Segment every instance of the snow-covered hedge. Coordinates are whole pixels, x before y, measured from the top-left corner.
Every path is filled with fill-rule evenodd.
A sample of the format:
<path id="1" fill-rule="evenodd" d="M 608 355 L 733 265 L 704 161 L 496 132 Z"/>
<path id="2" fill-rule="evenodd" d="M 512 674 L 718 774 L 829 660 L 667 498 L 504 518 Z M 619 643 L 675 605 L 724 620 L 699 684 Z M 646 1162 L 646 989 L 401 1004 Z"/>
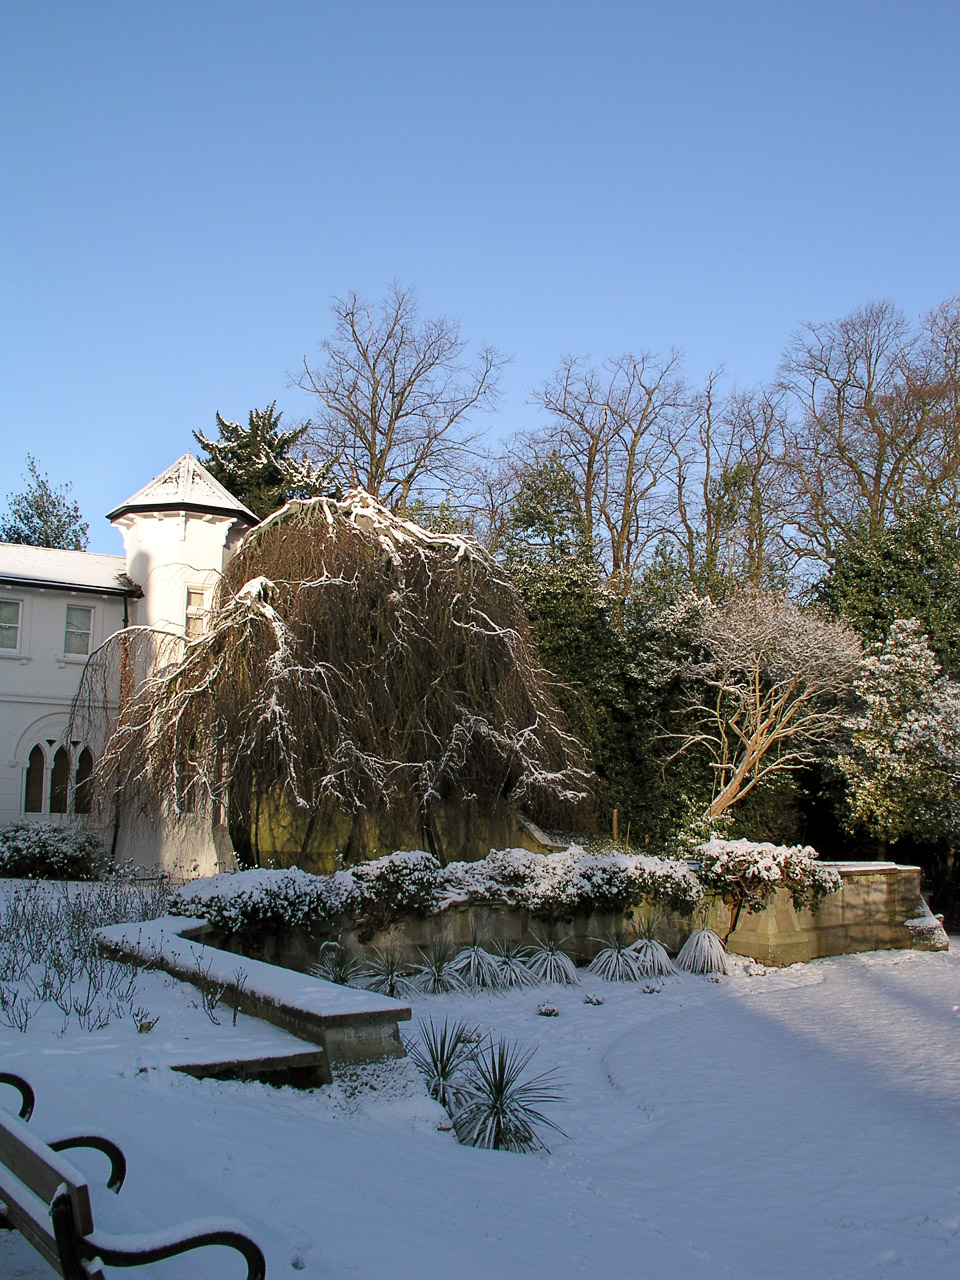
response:
<path id="1" fill-rule="evenodd" d="M 99 838 L 78 828 L 58 827 L 41 822 L 18 820 L 0 830 L 0 876 L 37 879 L 87 880 L 100 878 L 109 868 L 109 859 Z"/>
<path id="2" fill-rule="evenodd" d="M 699 878 L 705 890 L 719 895 L 734 905 L 756 913 L 763 908 L 771 891 L 779 886 L 789 892 L 796 908 L 809 907 L 815 911 L 826 896 L 839 891 L 842 881 L 837 872 L 820 864 L 816 851 L 808 846 L 787 847 L 741 840 L 712 839 L 698 849 Z"/>
<path id="3" fill-rule="evenodd" d="M 773 887 L 789 890 L 796 906 L 814 906 L 841 886 L 839 874 L 819 864 L 814 849 L 712 839 L 698 849 L 699 874 L 684 861 L 625 854 L 591 855 L 577 845 L 545 856 L 520 849 L 492 851 L 484 860 L 452 863 L 445 867 L 424 851 L 400 852 L 324 877 L 298 870 L 256 870 L 211 877 L 186 884 L 172 897 L 172 913 L 203 917 L 223 932 L 250 935 L 278 928 L 324 929 L 347 918 L 362 921 L 370 931 L 407 915 L 429 916 L 453 904 L 503 903 L 526 910 L 541 920 L 561 920 L 597 912 L 618 912 L 649 902 L 689 914 L 707 893 L 717 894 L 738 907 L 760 910 Z"/>
<path id="4" fill-rule="evenodd" d="M 481 861 L 452 863 L 442 871 L 444 902 L 476 902 L 501 901 L 527 909 L 535 916 L 545 919 L 566 919 L 575 915 L 596 912 L 624 911 L 647 900 L 685 911 L 691 910 L 702 896 L 699 881 L 685 863 L 648 856 L 618 854 L 590 855 L 577 845 L 562 851 L 543 856 L 520 849 L 494 851 Z"/>
<path id="5" fill-rule="evenodd" d="M 558 853 L 541 855 L 518 849 L 493 852 L 481 861 L 453 863 L 444 868 L 430 854 L 421 851 L 398 853 L 328 876 L 317 876 L 298 870 L 258 870 L 215 876 L 185 885 L 174 895 L 171 908 L 174 914 L 201 916 L 225 932 L 249 934 L 278 927 L 321 929 L 346 917 L 361 918 L 379 925 L 406 915 L 431 915 L 454 903 L 502 902 L 527 909 L 541 919 L 560 919 L 594 911 L 624 910 L 649 900 L 685 911 L 691 910 L 701 898 L 701 887 L 694 873 L 683 863 L 644 856 L 592 855 L 575 846 Z"/>

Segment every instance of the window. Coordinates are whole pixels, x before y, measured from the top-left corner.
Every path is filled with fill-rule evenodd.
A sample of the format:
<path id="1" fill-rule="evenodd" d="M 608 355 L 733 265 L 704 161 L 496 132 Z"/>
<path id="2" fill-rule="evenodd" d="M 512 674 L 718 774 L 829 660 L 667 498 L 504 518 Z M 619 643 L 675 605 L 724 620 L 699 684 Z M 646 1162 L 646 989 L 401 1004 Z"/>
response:
<path id="1" fill-rule="evenodd" d="M 79 815 L 88 815 L 91 811 L 91 777 L 93 770 L 93 756 L 89 748 L 84 747 L 79 754 L 75 779 L 74 812 Z"/>
<path id="2" fill-rule="evenodd" d="M 88 656 L 90 650 L 93 609 L 84 607 L 68 606 L 66 612 L 66 622 L 64 642 L 64 654 Z"/>
<path id="3" fill-rule="evenodd" d="M 29 756 L 25 779 L 24 813 L 39 813 L 43 811 L 43 802 L 45 763 L 45 757 L 42 747 L 38 744 L 32 750 Z"/>
<path id="4" fill-rule="evenodd" d="M 5 600 L 0 602 L 0 650 L 14 651 L 18 650 L 20 642 L 20 616 L 21 602 L 16 600 Z"/>
<path id="5" fill-rule="evenodd" d="M 55 753 L 51 775 L 49 812 L 62 814 L 67 812 L 68 804 L 70 765 L 69 753 L 66 748 L 61 746 Z"/>
<path id="6" fill-rule="evenodd" d="M 187 639 L 195 639 L 202 635 L 205 628 L 204 592 L 199 589 L 187 588 L 186 597 L 185 632 Z"/>
<path id="7" fill-rule="evenodd" d="M 92 776 L 94 769 L 94 757 L 89 747 L 84 746 L 78 751 L 80 742 L 73 742 L 70 747 L 59 745 L 54 753 L 55 740 L 47 739 L 48 752 L 40 742 L 34 746 L 29 755 L 24 777 L 23 813 L 37 813 L 89 815 L 92 810 Z"/>

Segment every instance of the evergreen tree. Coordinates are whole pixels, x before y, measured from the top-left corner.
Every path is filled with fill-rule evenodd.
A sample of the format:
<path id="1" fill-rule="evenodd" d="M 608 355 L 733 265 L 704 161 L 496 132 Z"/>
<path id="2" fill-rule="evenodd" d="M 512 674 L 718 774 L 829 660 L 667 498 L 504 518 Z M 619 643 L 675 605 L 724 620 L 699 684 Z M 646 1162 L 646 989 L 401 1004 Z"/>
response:
<path id="1" fill-rule="evenodd" d="M 70 498 L 72 485 L 52 486 L 47 473 L 41 474 L 35 459 L 28 454 L 26 461 L 28 485 L 22 493 L 8 495 L 6 515 L 0 516 L 0 541 L 50 548 L 83 551 L 88 547 L 89 524 L 84 521 L 78 504 Z"/>
<path id="2" fill-rule="evenodd" d="M 215 414 L 220 438 L 210 441 L 200 431 L 192 434 L 209 456 L 201 460 L 215 478 L 261 520 L 293 498 L 306 499 L 330 494 L 331 463 L 316 471 L 308 461 L 293 456 L 291 452 L 307 432 L 309 424 L 287 431 L 280 428 L 281 413 L 276 412 L 276 401 L 263 410 L 254 409 L 249 412 L 247 426 L 225 420 L 220 413 Z"/>
<path id="3" fill-rule="evenodd" d="M 960 531 L 956 517 L 934 504 L 923 504 L 913 508 L 880 532 L 871 534 L 865 526 L 858 536 L 839 544 L 832 567 L 816 587 L 816 595 L 834 614 L 846 618 L 870 644 L 883 643 L 896 618 L 918 618 L 939 661 L 950 678 L 960 678 Z"/>

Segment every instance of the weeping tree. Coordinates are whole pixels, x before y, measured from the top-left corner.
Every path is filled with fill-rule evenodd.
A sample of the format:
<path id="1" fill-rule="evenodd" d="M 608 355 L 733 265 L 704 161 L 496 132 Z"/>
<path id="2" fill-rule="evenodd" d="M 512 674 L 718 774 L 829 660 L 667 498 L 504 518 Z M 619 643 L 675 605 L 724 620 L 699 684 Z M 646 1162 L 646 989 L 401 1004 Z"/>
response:
<path id="1" fill-rule="evenodd" d="M 190 641 L 133 628 L 116 636 L 88 669 L 86 706 L 93 706 L 120 668 L 142 670 L 135 689 L 125 696 L 96 771 L 96 791 L 104 805 L 123 802 L 151 815 L 219 806 L 227 812 L 236 848 L 251 857 L 319 869 L 421 843 L 440 857 L 482 855 L 500 841 L 520 842 L 519 813 L 552 826 L 588 825 L 593 774 L 551 695 L 549 676 L 539 666 L 516 590 L 505 572 L 472 539 L 429 531 L 390 512 L 363 490 L 352 490 L 345 498 L 292 501 L 249 533 L 222 579 L 206 633 Z"/>

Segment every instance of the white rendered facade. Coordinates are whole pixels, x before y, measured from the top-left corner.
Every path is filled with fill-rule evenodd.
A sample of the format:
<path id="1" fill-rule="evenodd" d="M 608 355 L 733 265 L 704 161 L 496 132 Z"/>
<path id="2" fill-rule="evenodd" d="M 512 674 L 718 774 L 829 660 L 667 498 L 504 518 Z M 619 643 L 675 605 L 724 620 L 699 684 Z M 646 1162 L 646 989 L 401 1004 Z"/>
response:
<path id="1" fill-rule="evenodd" d="M 59 823 L 86 822 L 87 801 L 82 782 L 103 742 L 71 741 L 67 734 L 70 709 L 88 658 L 111 635 L 125 626 L 145 625 L 179 635 L 198 634 L 216 582 L 255 517 L 233 497 L 190 455 L 186 455 L 109 515 L 124 538 L 124 557 L 0 543 L 0 827 L 18 818 Z M 122 823 L 117 854 L 144 866 L 159 866 L 179 876 L 214 870 L 229 859 L 228 843 L 222 830 L 215 845 L 209 828 L 168 830 L 166 825 Z"/>

